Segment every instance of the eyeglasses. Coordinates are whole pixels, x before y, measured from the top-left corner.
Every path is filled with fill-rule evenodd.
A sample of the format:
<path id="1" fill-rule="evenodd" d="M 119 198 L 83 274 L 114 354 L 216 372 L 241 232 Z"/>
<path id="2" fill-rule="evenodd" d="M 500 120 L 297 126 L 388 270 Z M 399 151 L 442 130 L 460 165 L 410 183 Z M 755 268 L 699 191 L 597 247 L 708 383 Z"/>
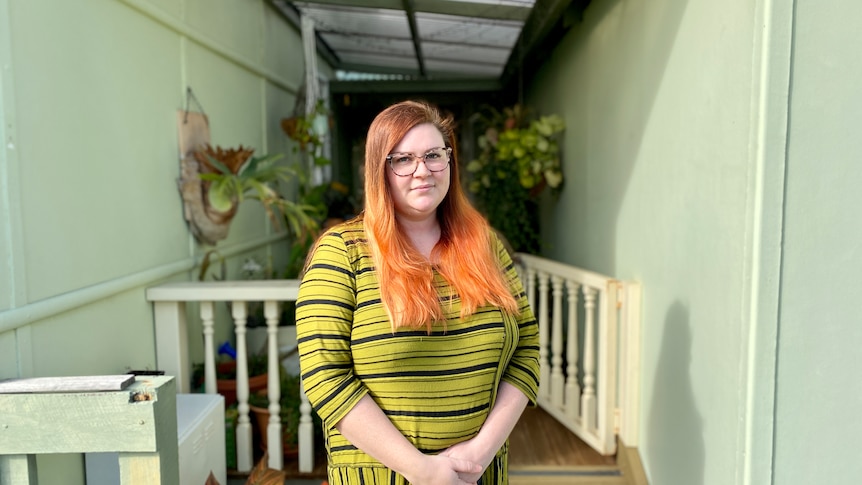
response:
<path id="1" fill-rule="evenodd" d="M 445 170 L 449 164 L 452 148 L 450 147 L 439 147 L 427 151 L 424 155 L 418 156 L 412 153 L 394 153 L 387 155 L 386 160 L 389 164 L 392 170 L 396 175 L 404 177 L 413 175 L 418 168 L 420 159 L 424 162 L 427 169 L 432 172 L 439 172 Z"/>

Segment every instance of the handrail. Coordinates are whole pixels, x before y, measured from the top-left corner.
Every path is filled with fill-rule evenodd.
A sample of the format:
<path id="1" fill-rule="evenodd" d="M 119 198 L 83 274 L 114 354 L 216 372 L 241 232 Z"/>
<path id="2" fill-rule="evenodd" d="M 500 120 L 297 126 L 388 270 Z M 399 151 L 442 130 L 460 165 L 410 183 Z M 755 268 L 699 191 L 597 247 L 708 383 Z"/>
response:
<path id="1" fill-rule="evenodd" d="M 268 338 L 268 392 L 270 419 L 267 428 L 269 468 L 281 469 L 283 465 L 280 412 L 280 351 L 277 340 L 279 317 L 279 303 L 296 301 L 300 280 L 255 280 L 251 281 L 221 281 L 168 283 L 147 289 L 147 299 L 153 302 L 155 319 L 157 363 L 159 369 L 176 376 L 178 388 L 183 392 L 190 391 L 190 370 L 185 303 L 200 302 L 199 315 L 202 322 L 204 343 L 205 393 L 216 393 L 216 386 L 214 328 L 214 302 L 230 302 L 236 340 L 238 422 L 237 429 L 237 471 L 248 472 L 252 467 L 251 426 L 249 416 L 249 390 L 247 361 L 246 326 L 248 317 L 247 306 L 248 302 L 263 302 Z M 299 472 L 310 472 L 313 468 L 313 437 L 311 407 L 301 388 L 301 395 L 299 434 Z"/>
<path id="2" fill-rule="evenodd" d="M 627 439 L 626 446 L 635 446 L 637 438 L 637 403 L 639 388 L 639 285 L 566 264 L 533 255 L 518 253 L 514 257 L 539 328 L 540 386 L 538 400 L 540 406 L 597 451 L 607 456 L 616 452 L 616 435 Z"/>
<path id="3" fill-rule="evenodd" d="M 79 289 L 0 312 L 0 333 L 11 331 L 37 321 L 51 317 L 142 286 L 155 283 L 193 269 L 200 264 L 199 258 L 189 257 L 184 259 Z M 243 253 L 283 240 L 287 237 L 287 232 L 280 232 L 239 244 L 228 246 L 221 252 L 224 257 L 228 257 Z"/>

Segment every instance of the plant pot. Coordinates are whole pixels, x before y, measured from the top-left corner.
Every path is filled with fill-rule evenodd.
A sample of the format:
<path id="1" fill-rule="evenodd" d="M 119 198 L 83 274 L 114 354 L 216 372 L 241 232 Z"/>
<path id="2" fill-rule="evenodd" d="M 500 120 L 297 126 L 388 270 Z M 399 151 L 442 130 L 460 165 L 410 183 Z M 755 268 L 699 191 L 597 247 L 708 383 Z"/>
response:
<path id="1" fill-rule="evenodd" d="M 250 405 L 250 411 L 253 415 L 259 432 L 260 442 L 259 446 L 262 452 L 267 452 L 268 446 L 268 426 L 270 415 L 269 410 L 266 408 Z M 294 443 L 294 437 L 290 432 L 286 431 L 285 423 L 282 421 L 282 450 L 284 458 L 289 458 L 298 456 L 298 445 Z"/>
<path id="2" fill-rule="evenodd" d="M 217 379 L 217 389 L 220 394 L 224 396 L 225 402 L 225 408 L 237 402 L 237 379 Z M 249 393 L 250 395 L 261 390 L 265 390 L 267 387 L 268 374 L 263 374 L 249 377 Z M 236 363 L 233 361 L 218 364 L 218 373 L 235 373 L 236 367 Z"/>

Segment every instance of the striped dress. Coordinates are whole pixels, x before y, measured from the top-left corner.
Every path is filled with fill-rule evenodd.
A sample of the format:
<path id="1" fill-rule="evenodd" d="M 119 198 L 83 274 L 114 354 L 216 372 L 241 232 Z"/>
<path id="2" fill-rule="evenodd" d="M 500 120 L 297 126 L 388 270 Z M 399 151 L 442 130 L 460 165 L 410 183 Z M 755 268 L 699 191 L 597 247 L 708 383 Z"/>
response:
<path id="1" fill-rule="evenodd" d="M 352 445 L 334 427 L 364 395 L 369 394 L 401 433 L 422 452 L 433 454 L 475 436 L 490 412 L 499 383 L 504 380 L 518 388 L 535 404 L 538 382 L 538 328 L 510 258 L 498 239 L 493 237 L 501 263 L 521 310 L 520 317 L 509 316 L 496 307 L 486 306 L 464 320 L 460 319 L 460 302 L 457 295 L 443 305 L 448 325 L 435 324 L 430 335 L 424 328 L 399 328 L 393 333 L 380 298 L 379 285 L 361 220 L 336 226 L 322 237 L 301 284 L 297 301 L 296 319 L 302 378 L 306 394 L 323 423 L 330 485 L 355 484 L 406 484 L 405 479 Z M 507 445 L 503 445 L 479 482 L 484 485 L 507 484 Z M 435 272 L 434 281 L 442 300 L 449 300 L 447 281 Z"/>

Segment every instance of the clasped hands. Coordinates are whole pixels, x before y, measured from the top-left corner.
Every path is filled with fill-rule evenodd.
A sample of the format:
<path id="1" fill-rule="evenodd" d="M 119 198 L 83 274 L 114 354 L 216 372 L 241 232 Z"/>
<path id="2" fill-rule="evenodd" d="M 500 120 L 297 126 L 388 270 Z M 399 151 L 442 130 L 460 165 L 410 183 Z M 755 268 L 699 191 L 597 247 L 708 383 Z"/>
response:
<path id="1" fill-rule="evenodd" d="M 483 458 L 472 442 L 468 440 L 454 445 L 437 455 L 427 455 L 426 466 L 424 471 L 408 479 L 412 485 L 440 485 L 444 484 L 467 485 L 475 485 L 493 458 L 493 453 L 490 459 Z"/>

